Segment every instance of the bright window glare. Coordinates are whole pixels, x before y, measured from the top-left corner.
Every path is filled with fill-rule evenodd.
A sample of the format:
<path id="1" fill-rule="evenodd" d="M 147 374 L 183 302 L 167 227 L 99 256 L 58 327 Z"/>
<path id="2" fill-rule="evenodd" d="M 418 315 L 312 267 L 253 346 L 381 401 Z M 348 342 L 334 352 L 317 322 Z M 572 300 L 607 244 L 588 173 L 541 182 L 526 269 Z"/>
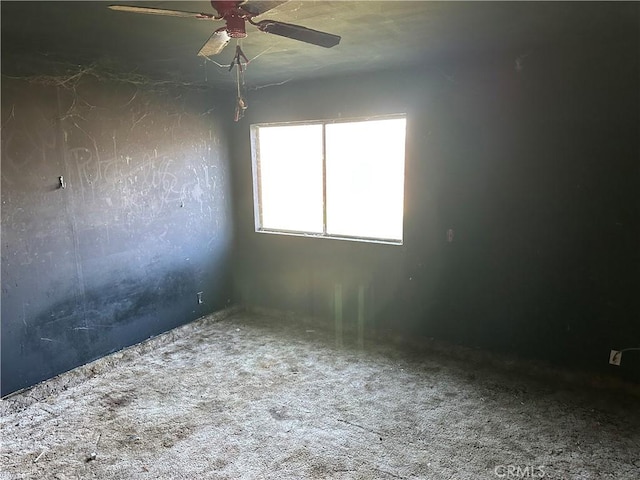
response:
<path id="1" fill-rule="evenodd" d="M 323 219 L 322 124 L 309 125 L 259 127 L 259 144 L 260 204 L 262 214 L 261 227 L 267 229 L 323 233 Z"/>
<path id="2" fill-rule="evenodd" d="M 406 118 L 362 122 L 327 124 L 326 132 L 327 234 L 396 240 L 402 240 L 403 220 L 405 138 Z"/>
<path id="3" fill-rule="evenodd" d="M 403 233 L 404 176 L 406 118 L 397 116 L 371 120 L 359 120 L 347 122 L 319 122 L 304 124 L 252 125 L 257 230 L 287 233 L 305 233 L 330 237 L 402 242 Z"/>

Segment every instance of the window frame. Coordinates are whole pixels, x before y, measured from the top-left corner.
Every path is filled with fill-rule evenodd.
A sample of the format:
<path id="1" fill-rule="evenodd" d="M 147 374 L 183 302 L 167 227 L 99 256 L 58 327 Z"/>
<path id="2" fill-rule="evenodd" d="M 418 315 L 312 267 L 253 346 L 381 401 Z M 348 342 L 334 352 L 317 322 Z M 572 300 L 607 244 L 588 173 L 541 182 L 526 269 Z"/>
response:
<path id="1" fill-rule="evenodd" d="M 276 122 L 267 122 L 251 124 L 250 129 L 252 164 L 253 202 L 255 232 L 259 233 L 285 235 L 312 238 L 320 238 L 392 245 L 400 246 L 404 244 L 404 222 L 406 179 L 406 136 L 408 117 L 407 113 L 395 113 L 375 116 L 348 118 Z M 332 234 L 327 232 L 327 170 L 326 147 L 326 125 L 345 123 L 353 123 L 370 121 L 391 120 L 394 119 L 405 119 L 405 139 L 403 165 L 403 218 L 402 239 L 392 239 L 340 234 Z M 322 125 L 322 191 L 323 231 L 318 233 L 295 230 L 265 228 L 261 225 L 263 216 L 261 198 L 261 171 L 258 132 L 260 128 L 267 127 L 292 126 L 298 125 Z"/>

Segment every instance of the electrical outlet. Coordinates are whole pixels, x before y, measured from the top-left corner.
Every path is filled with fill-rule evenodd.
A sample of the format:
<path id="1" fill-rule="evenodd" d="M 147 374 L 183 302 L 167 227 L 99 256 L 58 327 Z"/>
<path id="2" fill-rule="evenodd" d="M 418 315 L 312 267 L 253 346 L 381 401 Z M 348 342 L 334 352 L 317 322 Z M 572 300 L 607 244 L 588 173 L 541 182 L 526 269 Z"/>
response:
<path id="1" fill-rule="evenodd" d="M 202 295 L 203 297 L 203 292 L 197 292 L 197 300 L 198 304 L 202 304 L 204 303 L 203 300 Z"/>
<path id="2" fill-rule="evenodd" d="M 609 363 L 612 365 L 620 366 L 621 364 L 622 352 L 620 351 L 615 350 L 611 350 L 609 359 Z"/>

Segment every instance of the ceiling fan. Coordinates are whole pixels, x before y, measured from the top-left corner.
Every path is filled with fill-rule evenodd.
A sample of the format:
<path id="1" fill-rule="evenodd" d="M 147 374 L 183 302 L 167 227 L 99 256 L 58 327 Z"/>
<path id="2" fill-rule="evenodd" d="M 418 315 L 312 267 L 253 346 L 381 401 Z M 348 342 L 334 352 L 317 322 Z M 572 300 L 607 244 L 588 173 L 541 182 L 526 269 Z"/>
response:
<path id="1" fill-rule="evenodd" d="M 120 11 L 207 20 L 225 20 L 225 26 L 216 29 L 198 53 L 199 56 L 208 57 L 220 53 L 232 38 L 240 39 L 246 37 L 246 21 L 257 27 L 261 31 L 328 48 L 336 45 L 342 40 L 340 36 L 292 24 L 271 20 L 254 21 L 254 18 L 288 1 L 253 1 L 249 0 L 231 1 L 222 1 L 212 0 L 211 4 L 218 14 L 183 11 L 147 7 L 120 5 L 109 5 L 110 9 Z"/>

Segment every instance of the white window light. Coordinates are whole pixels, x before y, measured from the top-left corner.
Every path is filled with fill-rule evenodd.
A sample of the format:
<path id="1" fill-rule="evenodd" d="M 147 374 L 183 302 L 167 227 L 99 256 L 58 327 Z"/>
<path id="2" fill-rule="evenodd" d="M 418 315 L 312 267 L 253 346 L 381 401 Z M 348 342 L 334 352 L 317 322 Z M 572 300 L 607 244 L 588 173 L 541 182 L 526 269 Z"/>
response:
<path id="1" fill-rule="evenodd" d="M 296 234 L 349 239 L 401 243 L 403 236 L 404 173 L 406 119 L 405 115 L 364 120 L 314 122 L 290 124 L 261 124 L 252 126 L 253 167 L 256 231 L 263 232 Z"/>

